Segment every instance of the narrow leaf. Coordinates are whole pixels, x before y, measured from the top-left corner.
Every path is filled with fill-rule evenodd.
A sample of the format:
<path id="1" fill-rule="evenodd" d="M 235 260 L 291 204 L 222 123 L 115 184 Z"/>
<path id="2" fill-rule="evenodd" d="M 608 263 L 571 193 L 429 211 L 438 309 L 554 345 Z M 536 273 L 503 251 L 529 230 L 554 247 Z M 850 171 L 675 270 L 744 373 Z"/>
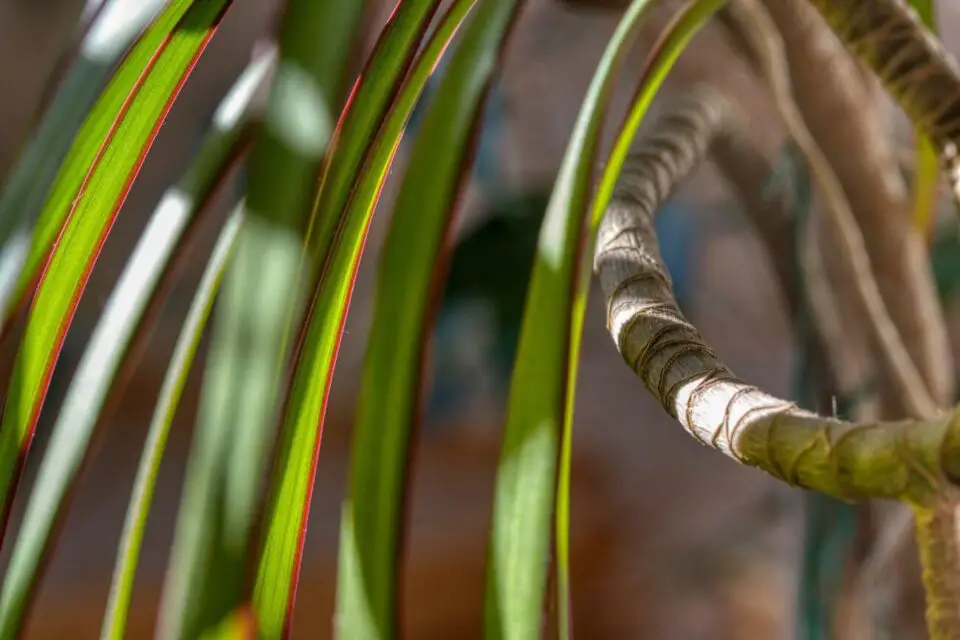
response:
<path id="1" fill-rule="evenodd" d="M 177 341 L 170 364 L 161 387 L 157 405 L 152 416 L 145 446 L 138 469 L 120 543 L 106 614 L 101 633 L 101 640 L 119 640 L 123 638 L 132 590 L 147 519 L 170 427 L 177 409 L 192 364 L 227 263 L 231 255 L 242 219 L 241 205 L 222 230 L 201 279 Z"/>
<path id="2" fill-rule="evenodd" d="M 692 36 L 724 1 L 700 0 L 673 27 L 672 33 L 642 79 L 641 89 L 604 170 L 600 189 L 588 208 L 595 151 L 615 69 L 651 3 L 647 0 L 635 0 L 625 13 L 595 75 L 568 146 L 542 227 L 511 388 L 504 445 L 497 476 L 486 613 L 487 638 L 534 638 L 538 633 L 543 607 L 550 533 L 549 521 L 555 500 L 561 634 L 569 638 L 569 488 L 574 385 L 590 272 L 590 251 L 596 231 L 597 211 L 604 211 L 627 151 L 648 106 L 670 68 Z M 589 209 L 594 213 L 587 225 L 583 224 Z"/>
<path id="3" fill-rule="evenodd" d="M 168 280 L 173 256 L 187 248 L 182 240 L 229 167 L 241 144 L 245 113 L 254 93 L 273 61 L 274 51 L 268 48 L 253 62 L 220 104 L 198 154 L 178 185 L 167 192 L 149 222 L 100 318 L 69 388 L 28 503 L 4 586 L 4 593 L 17 593 L 14 599 L 24 601 L 32 587 L 42 555 L 49 547 L 52 527 L 64 508 L 66 493 L 75 480 L 87 452 L 93 431 L 122 363 L 127 360 L 135 333 L 145 331 L 142 323 L 146 309 L 157 307 L 165 291 L 159 285 L 162 274 Z"/>
<path id="4" fill-rule="evenodd" d="M 410 63 L 439 5 L 439 0 L 408 0 L 400 3 L 390 21 L 384 28 L 367 65 L 352 92 L 347 109 L 342 116 L 323 171 L 320 191 L 311 216 L 307 236 L 311 253 L 323 265 L 329 252 L 363 163 L 369 154 L 378 130 L 409 68 Z"/>
<path id="5" fill-rule="evenodd" d="M 71 382 L 60 413 L 55 423 L 22 521 L 0 593 L 0 631 L 19 627 L 37 582 L 42 559 L 49 549 L 55 524 L 62 516 L 68 493 L 78 476 L 105 402 L 122 363 L 126 358 L 136 332 L 147 330 L 141 323 L 148 308 L 158 306 L 166 291 L 160 285 L 161 277 L 181 249 L 179 244 L 214 188 L 238 142 L 240 130 L 237 121 L 212 133 L 192 169 L 179 186 L 166 195 L 145 229 L 99 320 Z"/>
<path id="6" fill-rule="evenodd" d="M 631 4 L 611 38 L 590 85 L 565 154 L 545 216 L 526 305 L 510 395 L 503 449 L 497 474 L 486 607 L 486 638 L 532 638 L 538 635 L 543 608 L 550 538 L 549 521 L 553 507 L 560 439 L 565 430 L 565 410 L 570 405 L 577 353 L 571 358 L 571 313 L 574 279 L 583 240 L 581 232 L 587 208 L 598 139 L 619 63 L 647 15 L 648 0 L 637 0 Z M 561 631 L 567 633 L 569 625 L 566 548 L 560 550 Z"/>
<path id="7" fill-rule="evenodd" d="M 284 635 L 290 624 L 320 438 L 323 410 L 356 267 L 376 200 L 407 120 L 435 64 L 472 2 L 457 1 L 412 69 L 388 115 L 382 115 L 415 54 L 437 2 L 421 0 L 400 4 L 392 22 L 386 27 L 342 120 L 337 145 L 332 152 L 326 175 L 342 174 L 344 165 L 355 168 L 347 183 L 355 186 L 347 211 L 323 211 L 324 193 L 338 186 L 324 178 L 316 220 L 330 214 L 343 221 L 332 256 L 326 261 L 321 288 L 311 306 L 313 311 L 301 349 L 285 416 L 265 520 L 265 534 L 254 595 L 262 634 L 269 639 Z M 325 241 L 332 243 L 336 225 L 331 225 L 331 232 L 326 239 L 311 235 L 311 250 L 320 255 Z M 376 139 L 365 161 L 354 156 Z M 363 165 L 358 184 L 356 171 Z"/>
<path id="8" fill-rule="evenodd" d="M 120 73 L 91 115 L 91 108 L 114 70 L 116 64 L 131 43 L 154 18 L 167 0 L 113 0 L 103 7 L 88 2 L 81 17 L 81 26 L 86 32 L 80 44 L 79 56 L 53 94 L 40 120 L 5 180 L 0 196 L 0 251 L 4 251 L 0 273 L 0 321 L 5 321 L 36 275 L 68 213 L 68 206 L 48 207 L 40 228 L 44 230 L 33 251 L 28 253 L 31 231 L 69 150 L 73 149 L 74 170 L 61 173 L 59 189 L 72 188 L 72 196 L 77 193 L 85 171 L 93 162 L 93 155 L 106 136 L 109 125 L 120 113 L 125 97 L 135 90 L 134 82 L 154 63 L 153 57 L 163 38 L 150 37 L 131 55 L 124 68 L 128 82 L 120 82 Z"/>
<path id="9" fill-rule="evenodd" d="M 281 32 L 279 62 L 268 101 L 263 130 L 251 153 L 247 184 L 246 216 L 227 275 L 211 339 L 211 353 L 205 374 L 194 444 L 188 468 L 172 556 L 163 595 L 159 634 L 160 638 L 192 638 L 247 600 L 246 560 L 261 494 L 262 478 L 272 450 L 281 397 L 280 383 L 289 353 L 291 328 L 300 320 L 305 294 L 301 273 L 311 263 L 304 249 L 304 237 L 322 159 L 332 132 L 346 62 L 365 3 L 354 1 L 291 0 L 286 6 Z"/>
<path id="10" fill-rule="evenodd" d="M 416 419 L 420 377 L 432 303 L 439 286 L 433 277 L 456 200 L 468 168 L 470 149 L 502 44 L 521 3 L 512 0 L 482 2 L 468 23 L 447 70 L 430 103 L 397 200 L 379 272 L 372 327 L 354 433 L 349 492 L 342 516 L 337 607 L 338 634 L 345 638 L 392 638 L 397 636 L 399 569 L 410 435 Z M 447 15 L 437 34 L 463 16 Z M 466 11 L 473 2 L 460 2 L 452 8 Z M 342 271 L 332 270 L 333 282 L 343 281 Z M 333 315 L 326 326 L 335 327 L 340 319 Z M 434 63 L 424 55 L 417 67 Z M 332 358 L 318 363 L 323 367 L 332 367 Z M 340 339 L 330 331 L 328 341 Z M 323 304 L 320 309 L 337 309 Z M 326 350 L 331 358 L 335 348 Z M 435 37 L 430 48 L 439 44 Z"/>
<path id="11" fill-rule="evenodd" d="M 82 184 L 67 203 L 52 199 L 48 207 L 69 207 L 66 223 L 48 260 L 30 311 L 25 336 L 17 357 L 0 427 L 0 527 L 5 528 L 13 495 L 56 360 L 80 297 L 107 234 L 152 141 L 185 78 L 214 32 L 228 0 L 199 0 L 175 4 L 159 18 L 151 31 L 163 34 L 165 45 L 152 47 L 157 59 L 151 70 L 138 84 L 140 90 L 130 96 L 121 116 L 88 166 L 71 166 L 71 171 L 83 172 Z M 7 599 L 0 599 L 0 636 L 13 632 L 19 625 L 19 606 L 8 592 Z M 123 70 L 114 83 L 123 85 Z"/>

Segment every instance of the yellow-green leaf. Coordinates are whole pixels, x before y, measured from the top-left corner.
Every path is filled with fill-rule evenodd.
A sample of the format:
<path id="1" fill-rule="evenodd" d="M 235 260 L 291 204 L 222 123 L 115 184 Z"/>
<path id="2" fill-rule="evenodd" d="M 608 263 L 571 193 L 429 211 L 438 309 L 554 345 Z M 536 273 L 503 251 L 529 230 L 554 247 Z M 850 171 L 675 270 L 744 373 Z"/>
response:
<path id="1" fill-rule="evenodd" d="M 56 360 L 82 291 L 102 245 L 146 153 L 187 74 L 210 39 L 229 2 L 225 0 L 174 1 L 157 19 L 118 73 L 82 133 L 62 172 L 40 221 L 55 219 L 63 210 L 68 210 L 66 222 L 45 268 L 29 314 L 25 335 L 17 356 L 0 428 L 0 505 L 5 526 L 12 499 Z M 28 593 L 6 585 L 0 599 L 0 637 L 10 637 L 19 631 Z M 124 106 L 117 112 L 100 106 L 121 100 Z M 147 55 L 157 58 L 144 72 L 142 58 Z M 129 74 L 142 75 L 132 88 L 128 84 Z M 35 248 L 44 244 L 42 229 L 33 242 Z M 88 145 L 97 149 L 91 157 L 85 154 Z M 103 132 L 100 127 L 106 120 L 110 123 Z M 98 140 L 94 132 L 104 133 Z"/>
<path id="2" fill-rule="evenodd" d="M 560 632 L 567 638 L 570 632 L 569 537 L 569 490 L 574 386 L 586 298 L 590 280 L 591 255 L 598 213 L 604 210 L 629 145 L 658 87 L 689 40 L 725 0 L 700 0 L 673 25 L 671 34 L 648 69 L 635 102 L 607 163 L 596 196 L 589 202 L 595 150 L 616 66 L 639 25 L 651 0 L 634 0 L 624 15 L 595 74 L 562 163 L 540 235 L 510 393 L 505 436 L 496 481 L 491 553 L 489 558 L 486 610 L 486 637 L 491 638 L 524 639 L 537 637 L 542 617 L 549 553 L 551 512 L 556 508 L 555 532 L 557 541 Z"/>
<path id="3" fill-rule="evenodd" d="M 917 128 L 916 133 L 916 169 L 914 173 L 913 198 L 913 219 L 917 229 L 927 237 L 931 237 L 936 221 L 941 170 L 938 151 L 929 138 Z M 917 12 L 923 24 L 934 33 L 937 32 L 935 4 L 933 0 L 911 0 L 910 3 Z"/>

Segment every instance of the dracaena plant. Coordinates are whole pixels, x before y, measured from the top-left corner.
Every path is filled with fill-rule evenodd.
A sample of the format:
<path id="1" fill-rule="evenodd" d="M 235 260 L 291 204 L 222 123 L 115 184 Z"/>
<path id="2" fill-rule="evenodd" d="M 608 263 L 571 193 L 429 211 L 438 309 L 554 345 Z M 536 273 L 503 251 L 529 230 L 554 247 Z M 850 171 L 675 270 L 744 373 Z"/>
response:
<path id="1" fill-rule="evenodd" d="M 791 10 L 830 27 L 897 100 L 919 131 L 912 234 L 927 235 L 941 166 L 956 189 L 960 117 L 960 72 L 931 32 L 930 5 L 918 3 L 924 22 L 901 0 L 710 0 L 692 0 L 680 8 L 653 46 L 610 149 L 599 144 L 620 62 L 658 1 L 588 3 L 623 12 L 587 90 L 536 239 L 511 385 L 490 533 L 483 633 L 490 638 L 537 638 L 545 610 L 556 611 L 559 636 L 573 633 L 568 538 L 574 381 L 589 286 L 595 273 L 607 302 L 607 326 L 623 357 L 647 388 L 697 441 L 786 482 L 844 500 L 887 498 L 909 503 L 916 513 L 931 636 L 960 638 L 960 546 L 955 515 L 960 474 L 960 423 L 942 395 L 948 388 L 904 337 L 903 314 L 873 273 L 883 268 L 837 159 L 824 151 L 813 104 L 790 80 L 804 57 L 787 27 Z M 407 471 L 435 298 L 444 284 L 445 246 L 487 95 L 523 0 L 400 0 L 361 60 L 368 5 L 358 0 L 288 0 L 210 123 L 201 146 L 157 206 L 100 316 L 59 410 L 18 530 L 3 538 L 11 557 L 0 588 L 0 639 L 20 636 L 71 488 L 77 482 L 105 402 L 133 359 L 188 253 L 212 197 L 235 164 L 243 163 L 244 189 L 210 253 L 155 404 L 118 551 L 101 637 L 123 638 L 141 543 L 168 431 L 204 330 L 211 334 L 194 437 L 157 625 L 159 638 L 285 637 L 289 632 L 327 400 L 353 283 L 380 191 L 411 113 L 442 56 L 447 66 L 421 117 L 382 250 L 353 442 L 348 494 L 343 504 L 334 632 L 341 638 L 396 638 Z M 43 108 L 0 192 L 0 316 L 5 337 L 20 308 L 27 314 L 0 423 L 0 510 L 3 530 L 66 331 L 110 229 L 174 99 L 232 4 L 230 0 L 104 0 L 88 3 L 43 101 Z M 678 310 L 659 254 L 651 217 L 694 167 L 715 159 L 766 241 L 792 316 L 804 329 L 819 392 L 850 393 L 851 360 L 837 355 L 827 268 L 841 270 L 900 422 L 847 422 L 796 407 L 734 377 Z M 718 17 L 769 89 L 795 150 L 793 170 L 821 193 L 826 213 L 814 220 L 757 145 L 730 98 L 710 85 L 699 85 L 668 109 L 652 136 L 635 141 L 636 132 L 670 68 L 701 28 Z M 823 242 L 832 238 L 841 244 L 827 257 Z M 879 210 L 876 225 L 900 212 Z"/>

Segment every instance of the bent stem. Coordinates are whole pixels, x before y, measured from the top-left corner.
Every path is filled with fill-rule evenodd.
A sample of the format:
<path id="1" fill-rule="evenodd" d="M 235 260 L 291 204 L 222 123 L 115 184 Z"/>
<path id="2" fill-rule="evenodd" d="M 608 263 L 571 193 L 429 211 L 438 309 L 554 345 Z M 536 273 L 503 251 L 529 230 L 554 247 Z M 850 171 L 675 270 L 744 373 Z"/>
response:
<path id="1" fill-rule="evenodd" d="M 873 497 L 906 500 L 920 505 L 921 513 L 941 514 L 938 506 L 960 470 L 956 454 L 960 441 L 960 415 L 955 410 L 929 419 L 897 422 L 853 423 L 817 416 L 735 378 L 676 307 L 669 279 L 661 262 L 651 217 L 675 188 L 703 159 L 713 141 L 722 137 L 730 108 L 713 93 L 698 91 L 676 106 L 631 157 L 614 193 L 599 231 L 594 265 L 607 301 L 609 329 L 623 357 L 665 409 L 698 441 L 789 483 L 847 499 Z M 956 636 L 945 630 L 957 616 L 951 613 L 955 599 L 937 596 L 953 584 L 939 577 L 931 579 L 931 629 L 935 638 Z M 925 567 L 950 566 L 951 558 L 960 557 L 951 536 L 927 535 Z M 943 523 L 939 515 L 922 522 Z"/>

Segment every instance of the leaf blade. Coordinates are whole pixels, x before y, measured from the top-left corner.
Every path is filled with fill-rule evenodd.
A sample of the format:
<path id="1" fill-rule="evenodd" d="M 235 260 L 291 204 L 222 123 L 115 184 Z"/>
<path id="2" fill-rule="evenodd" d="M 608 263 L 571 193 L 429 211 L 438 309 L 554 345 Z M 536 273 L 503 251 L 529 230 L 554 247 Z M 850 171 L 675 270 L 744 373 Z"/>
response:
<path id="1" fill-rule="evenodd" d="M 599 216 L 605 208 L 632 138 L 655 92 L 686 43 L 724 0 L 702 0 L 680 21 L 642 80 L 641 89 L 604 170 L 603 177 L 592 201 L 588 202 L 594 154 L 617 60 L 622 56 L 651 4 L 646 0 L 634 0 L 621 20 L 594 77 L 569 144 L 543 225 L 526 307 L 514 375 L 511 383 L 506 432 L 497 475 L 486 610 L 487 638 L 525 638 L 537 635 L 545 587 L 550 513 L 556 503 L 554 530 L 557 541 L 560 632 L 566 638 L 571 632 L 569 569 L 569 493 L 574 393 L 581 335 L 591 268 L 589 256 Z"/>
<path id="2" fill-rule="evenodd" d="M 28 248 L 5 271 L 0 286 L 0 323 L 6 328 L 17 308 L 36 280 L 68 218 L 74 201 L 83 189 L 89 168 L 97 163 L 105 145 L 129 109 L 131 98 L 138 93 L 155 68 L 158 52 L 164 49 L 170 34 L 192 3 L 184 0 L 147 0 L 134 8 L 135 0 L 115 0 L 99 12 L 81 46 L 81 58 L 58 90 L 38 129 L 17 161 L 0 197 L 0 248 L 19 238 Z M 127 46 L 164 3 L 169 6 L 159 13 L 114 74 L 113 67 Z M 99 97 L 100 88 L 108 78 L 107 87 Z"/>
<path id="3" fill-rule="evenodd" d="M 123 114 L 83 175 L 80 195 L 68 203 L 57 203 L 53 206 L 69 206 L 70 213 L 45 268 L 30 311 L 25 337 L 18 354 L 0 429 L 0 509 L 4 510 L 3 526 L 9 514 L 10 499 L 43 402 L 51 373 L 77 303 L 115 216 L 163 119 L 184 80 L 212 35 L 227 4 L 226 0 L 203 0 L 194 7 L 190 1 L 172 5 L 151 30 L 165 33 L 165 44 L 156 54 L 155 74 L 148 72 L 140 82 L 137 93 L 127 97 Z M 179 28 L 188 17 L 194 21 L 188 28 Z"/>
<path id="4" fill-rule="evenodd" d="M 439 3 L 432 0 L 419 0 L 399 6 L 392 22 L 385 29 L 342 120 L 337 136 L 338 144 L 332 150 L 314 217 L 326 230 L 310 234 L 311 251 L 316 255 L 328 254 L 298 359 L 282 430 L 280 445 L 274 468 L 283 471 L 271 485 L 264 538 L 254 595 L 262 634 L 269 638 L 283 634 L 290 621 L 295 596 L 307 514 L 312 494 L 312 477 L 322 431 L 322 419 L 330 378 L 357 265 L 372 212 L 405 123 L 433 67 L 421 60 L 438 57 L 453 25 L 449 24 L 429 43 L 422 59 L 415 64 L 392 106 L 390 100 L 416 52 L 416 48 Z M 330 203 L 340 197 L 349 198 L 346 212 L 330 209 Z M 381 83 L 365 84 L 363 78 L 381 78 Z M 364 167 L 358 184 L 356 170 Z M 389 114 L 378 116 L 389 107 Z M 330 175 L 341 176 L 331 182 Z"/>
<path id="5" fill-rule="evenodd" d="M 144 532 L 158 472 L 171 424 L 227 264 L 232 252 L 242 219 L 242 206 L 229 219 L 220 234 L 199 284 L 176 344 L 149 427 L 147 440 L 138 470 L 124 525 L 111 587 L 109 600 L 101 634 L 102 639 L 119 640 L 124 637 L 125 624 Z"/>
<path id="6" fill-rule="evenodd" d="M 124 526 L 107 609 L 101 634 L 101 638 L 122 638 L 127 610 L 143 532 L 152 496 L 153 487 L 171 422 L 202 331 L 226 261 L 231 253 L 240 214 L 234 214 L 226 224 L 215 246 L 182 329 L 149 427 L 146 447 L 142 456 Z M 209 197 L 215 185 L 217 174 L 221 175 L 235 155 L 234 149 L 243 143 L 241 137 L 245 122 L 245 115 L 254 93 L 275 60 L 275 50 L 271 48 L 261 52 L 238 79 L 214 115 L 213 124 L 191 166 L 180 181 L 180 186 L 169 191 L 158 208 L 157 216 L 161 215 L 165 202 L 185 200 L 192 204 L 191 218 Z M 157 245 L 145 239 L 142 244 Z"/>
<path id="7" fill-rule="evenodd" d="M 380 267 L 373 318 L 354 435 L 348 500 L 342 513 L 337 606 L 338 631 L 345 637 L 389 638 L 396 636 L 398 566 L 409 442 L 415 418 L 420 374 L 423 364 L 422 346 L 429 326 L 430 306 L 436 286 L 433 277 L 456 199 L 465 174 L 466 156 L 504 41 L 522 2 L 486 2 L 476 8 L 429 106 L 397 199 Z"/>
<path id="8" fill-rule="evenodd" d="M 210 37 L 225 7 L 210 3 L 202 13 L 193 16 L 202 26 L 188 33 L 175 33 L 158 61 L 165 65 L 164 74 L 144 84 L 146 105 L 135 98 L 130 116 L 144 119 L 125 128 L 122 122 L 99 164 L 90 171 L 116 171 L 116 175 L 93 181 L 97 188 L 90 199 L 79 197 L 46 270 L 30 313 L 25 340 L 17 357 L 17 364 L 0 433 L 0 489 L 7 514 L 23 460 L 66 331 L 100 247 L 143 154 L 183 78 Z M 80 467 L 104 401 L 136 328 L 158 286 L 161 273 L 174 255 L 175 245 L 198 210 L 182 199 L 166 202 L 146 230 L 104 312 L 73 381 L 38 475 L 0 592 L 0 636 L 16 635 L 34 590 L 41 561 L 68 490 Z M 212 178 L 205 185 L 212 188 Z"/>
<path id="9" fill-rule="evenodd" d="M 19 233 L 25 235 L 38 215 L 73 142 L 122 53 L 160 10 L 166 0 L 113 0 L 108 6 L 100 8 L 80 43 L 79 57 L 54 92 L 37 125 L 5 179 L 0 194 L 0 249 L 6 249 Z M 21 269 L 27 254 L 20 255 L 4 272 L 0 284 L 0 319 L 7 321 Z M 27 266 L 31 280 L 40 264 L 36 260 Z M 80 25 L 85 27 L 89 7 L 85 9 Z M 131 15 L 131 5 L 138 2 Z"/>
<path id="10" fill-rule="evenodd" d="M 218 311 L 214 317 L 211 352 L 204 379 L 197 424 L 168 573 L 162 597 L 159 637 L 166 638 L 193 637 L 223 617 L 247 599 L 244 571 L 261 491 L 261 471 L 265 470 L 281 399 L 279 382 L 290 350 L 290 331 L 300 317 L 306 294 L 301 272 L 312 268 L 313 259 L 306 250 L 305 233 L 318 173 L 332 130 L 332 111 L 336 109 L 347 51 L 353 35 L 315 40 L 316 31 L 335 25 L 357 25 L 365 4 L 349 0 L 337 2 L 291 1 L 286 6 L 280 39 L 280 57 L 267 105 L 264 126 L 250 156 L 245 219 L 224 284 Z"/>

